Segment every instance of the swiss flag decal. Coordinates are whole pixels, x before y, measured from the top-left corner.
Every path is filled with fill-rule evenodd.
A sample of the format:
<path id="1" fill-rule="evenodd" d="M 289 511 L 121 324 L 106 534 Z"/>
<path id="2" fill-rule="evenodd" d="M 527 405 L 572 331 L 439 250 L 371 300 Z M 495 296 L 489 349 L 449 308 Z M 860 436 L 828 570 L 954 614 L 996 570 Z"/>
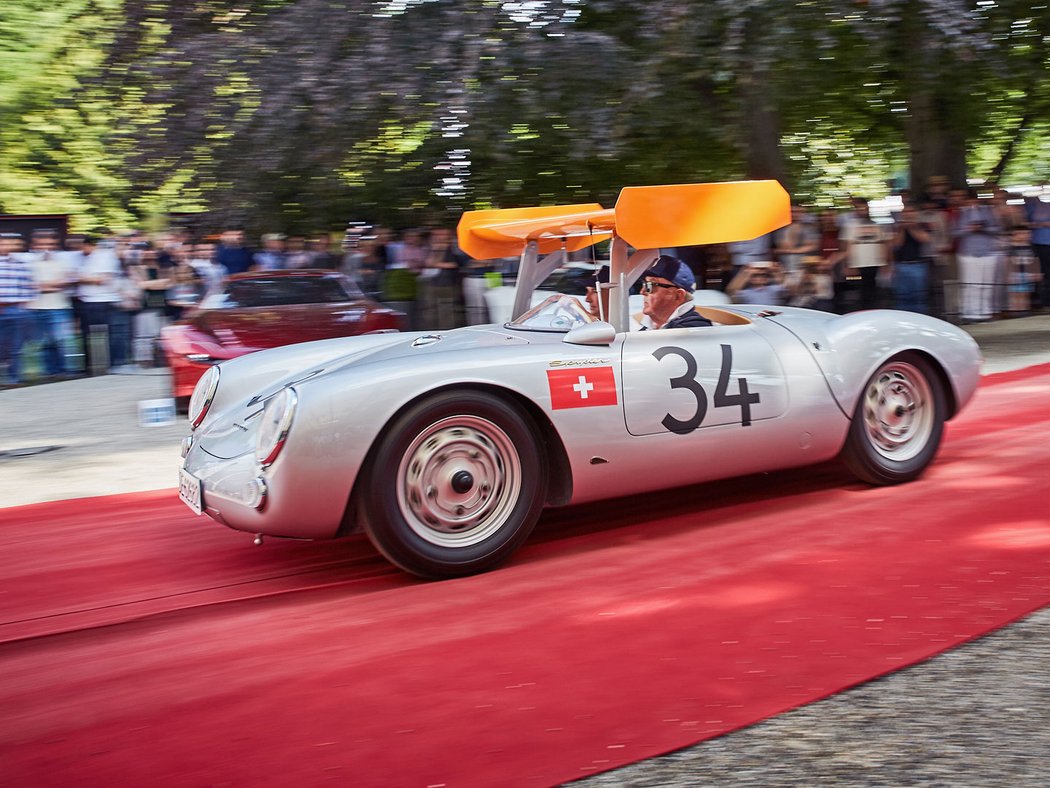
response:
<path id="1" fill-rule="evenodd" d="M 617 399 L 615 379 L 612 367 L 577 367 L 571 368 L 548 370 L 547 374 L 550 391 L 552 409 L 560 409 L 617 405 Z"/>

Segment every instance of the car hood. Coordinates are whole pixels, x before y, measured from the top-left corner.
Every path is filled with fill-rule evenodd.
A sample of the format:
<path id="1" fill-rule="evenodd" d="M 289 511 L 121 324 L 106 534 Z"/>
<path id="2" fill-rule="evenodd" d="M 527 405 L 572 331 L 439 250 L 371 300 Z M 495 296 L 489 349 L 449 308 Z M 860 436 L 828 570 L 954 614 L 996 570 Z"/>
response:
<path id="1" fill-rule="evenodd" d="M 266 350 L 225 362 L 220 367 L 220 386 L 210 415 L 197 432 L 196 441 L 204 451 L 216 457 L 228 459 L 253 450 L 258 415 L 269 399 L 288 385 L 301 385 L 334 375 L 351 366 L 403 357 L 410 365 L 414 358 L 487 346 L 527 345 L 534 339 L 561 342 L 562 334 L 543 334 L 536 336 L 493 326 L 456 329 L 444 332 L 387 333 L 305 343 Z"/>
<path id="2" fill-rule="evenodd" d="M 385 361 L 401 357 L 411 359 L 443 353 L 469 350 L 473 348 L 531 344 L 533 334 L 509 330 L 495 326 L 476 326 L 445 331 L 392 333 L 348 338 L 336 341 L 342 343 L 345 350 L 342 354 L 321 359 L 314 363 L 301 364 L 254 396 L 255 400 L 265 399 L 286 386 L 305 378 L 332 375 L 349 366 L 375 361 Z M 540 337 L 561 342 L 562 334 L 544 334 Z M 252 359 L 265 360 L 276 351 L 252 355 Z M 323 343 L 305 343 L 294 347 L 304 348 Z"/>

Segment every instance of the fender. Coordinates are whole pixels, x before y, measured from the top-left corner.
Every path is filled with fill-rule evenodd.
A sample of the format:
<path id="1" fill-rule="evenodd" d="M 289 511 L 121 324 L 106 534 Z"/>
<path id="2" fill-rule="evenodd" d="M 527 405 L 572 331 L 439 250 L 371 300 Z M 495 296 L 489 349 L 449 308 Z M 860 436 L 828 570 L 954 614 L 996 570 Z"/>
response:
<path id="1" fill-rule="evenodd" d="M 930 357 L 943 372 L 950 389 L 952 408 L 949 419 L 971 399 L 978 385 L 982 358 L 976 342 L 966 332 L 951 324 L 926 315 L 890 310 L 867 310 L 840 316 L 800 309 L 780 308 L 780 313 L 769 318 L 793 333 L 802 341 L 823 371 L 829 387 L 838 405 L 848 417 L 852 418 L 856 403 L 868 379 L 885 360 L 904 351 L 919 351 Z"/>

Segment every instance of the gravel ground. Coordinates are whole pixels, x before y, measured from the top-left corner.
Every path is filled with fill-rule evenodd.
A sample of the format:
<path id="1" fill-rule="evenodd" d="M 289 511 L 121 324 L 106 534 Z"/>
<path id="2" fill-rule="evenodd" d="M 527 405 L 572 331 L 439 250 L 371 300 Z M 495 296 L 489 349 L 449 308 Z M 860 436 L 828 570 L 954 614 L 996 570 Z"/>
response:
<path id="1" fill-rule="evenodd" d="M 1050 786 L 1050 607 L 993 634 L 928 661 L 734 733 L 667 755 L 572 783 L 587 786 L 1034 786 Z M 165 427 L 140 427 L 137 416 L 138 401 L 167 395 L 167 375 L 162 369 L 135 375 L 109 376 L 0 391 L 0 418 L 6 427 L 0 438 L 0 506 L 125 491 L 170 487 L 175 485 L 179 439 L 188 432 L 184 417 Z M 997 372 L 1050 361 L 1050 315 L 966 327 L 980 344 L 986 358 L 985 372 Z"/>
<path id="2" fill-rule="evenodd" d="M 994 633 L 914 666 L 744 729 L 664 756 L 574 782 L 572 786 L 633 786 L 638 788 L 662 786 L 799 786 L 822 785 L 865 786 L 1050 786 L 1050 609 L 1045 609 Z"/>

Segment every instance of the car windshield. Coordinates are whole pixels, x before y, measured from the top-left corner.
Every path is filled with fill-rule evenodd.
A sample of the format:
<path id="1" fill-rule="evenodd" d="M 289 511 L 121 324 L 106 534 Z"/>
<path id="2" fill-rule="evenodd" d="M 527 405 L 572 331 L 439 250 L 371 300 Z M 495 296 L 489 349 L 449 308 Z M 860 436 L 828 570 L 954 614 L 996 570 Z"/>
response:
<path id="1" fill-rule="evenodd" d="M 355 284 L 345 277 L 337 276 L 282 276 L 278 277 L 265 277 L 231 280 L 222 291 L 208 295 L 201 303 L 201 309 L 220 309 L 290 305 L 338 303 L 354 300 L 362 297 Z"/>
<path id="2" fill-rule="evenodd" d="M 596 266 L 590 263 L 571 263 L 552 272 L 537 289 L 571 295 L 584 295 L 588 287 L 593 286 Z"/>
<path id="3" fill-rule="evenodd" d="M 589 323 L 595 320 L 581 303 L 575 297 L 559 294 L 554 294 L 532 308 L 517 319 L 506 324 L 508 328 L 527 330 L 559 332 L 567 332 L 577 326 Z"/>

